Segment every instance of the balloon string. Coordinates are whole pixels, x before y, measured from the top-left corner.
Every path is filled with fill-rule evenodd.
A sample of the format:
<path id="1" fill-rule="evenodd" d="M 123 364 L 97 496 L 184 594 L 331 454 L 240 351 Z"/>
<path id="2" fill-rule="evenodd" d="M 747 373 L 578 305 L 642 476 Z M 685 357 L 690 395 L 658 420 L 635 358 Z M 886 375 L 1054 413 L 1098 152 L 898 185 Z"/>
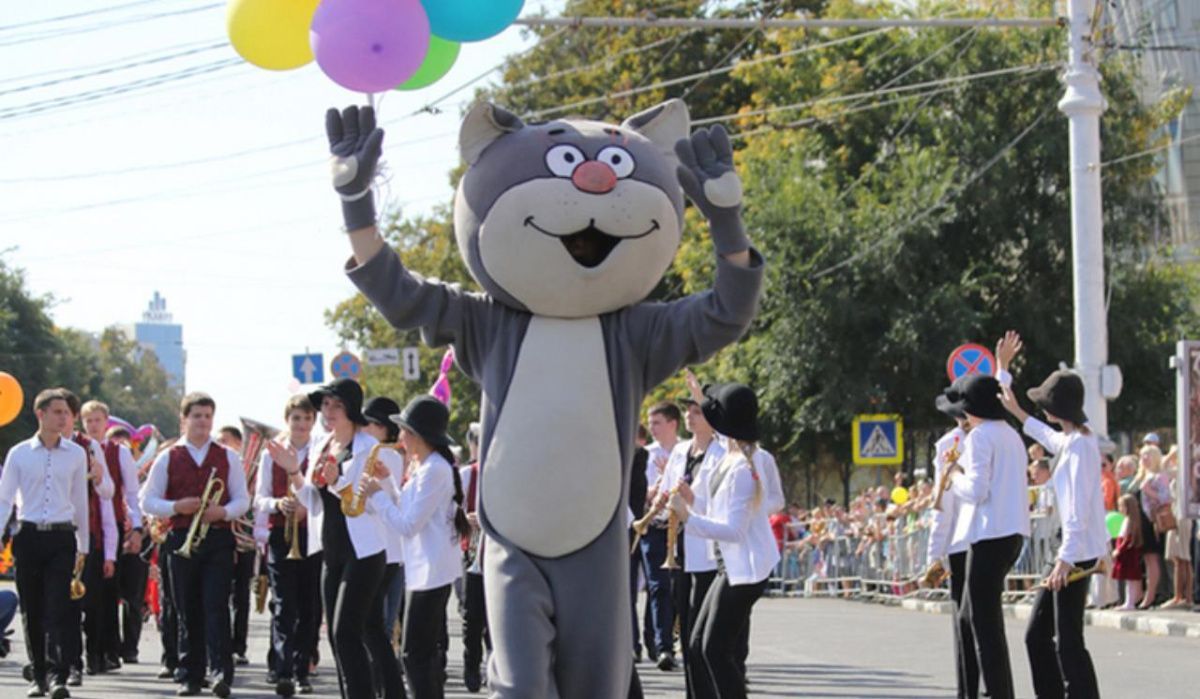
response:
<path id="1" fill-rule="evenodd" d="M 372 187 L 380 212 L 379 219 L 383 220 L 386 214 L 391 192 L 390 188 L 391 174 L 386 162 L 381 159 L 377 166 L 376 175 L 372 181 Z M 366 93 L 368 105 L 375 110 L 377 119 L 379 115 L 378 110 L 381 105 L 382 99 L 377 106 L 376 93 Z"/>

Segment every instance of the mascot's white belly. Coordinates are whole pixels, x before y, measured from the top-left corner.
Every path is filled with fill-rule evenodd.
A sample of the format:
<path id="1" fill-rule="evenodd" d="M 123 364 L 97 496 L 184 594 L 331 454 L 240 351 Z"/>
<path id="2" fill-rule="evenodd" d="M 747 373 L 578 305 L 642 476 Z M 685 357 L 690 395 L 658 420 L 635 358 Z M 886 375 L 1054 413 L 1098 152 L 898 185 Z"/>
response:
<path id="1" fill-rule="evenodd" d="M 535 316 L 530 321 L 483 468 L 482 499 L 488 521 L 502 537 L 531 554 L 546 557 L 559 557 L 585 547 L 606 528 L 621 500 L 621 460 L 607 359 L 599 318 L 565 319 Z"/>

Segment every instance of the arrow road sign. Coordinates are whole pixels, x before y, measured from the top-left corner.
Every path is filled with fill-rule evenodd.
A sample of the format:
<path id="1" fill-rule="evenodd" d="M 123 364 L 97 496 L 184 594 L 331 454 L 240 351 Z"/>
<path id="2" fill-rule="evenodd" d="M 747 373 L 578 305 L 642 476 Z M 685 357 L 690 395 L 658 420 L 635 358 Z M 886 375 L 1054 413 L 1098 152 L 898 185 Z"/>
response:
<path id="1" fill-rule="evenodd" d="M 305 354 L 293 355 L 292 360 L 293 377 L 303 384 L 324 383 L 323 354 L 316 354 Z"/>
<path id="2" fill-rule="evenodd" d="M 417 347 L 408 347 L 403 349 L 402 354 L 403 375 L 406 380 L 418 380 L 420 377 L 419 352 Z"/>

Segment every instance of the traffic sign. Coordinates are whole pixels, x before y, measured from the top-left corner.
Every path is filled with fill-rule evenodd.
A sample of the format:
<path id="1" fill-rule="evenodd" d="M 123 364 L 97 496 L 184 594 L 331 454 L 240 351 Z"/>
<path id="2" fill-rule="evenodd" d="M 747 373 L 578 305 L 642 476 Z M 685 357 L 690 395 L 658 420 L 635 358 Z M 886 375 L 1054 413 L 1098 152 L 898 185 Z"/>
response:
<path id="1" fill-rule="evenodd" d="M 334 357 L 331 363 L 331 373 L 335 378 L 357 380 L 361 377 L 362 371 L 362 365 L 358 357 L 348 351 L 343 351 Z"/>
<path id="2" fill-rule="evenodd" d="M 420 379 L 419 351 L 417 347 L 408 347 L 403 349 L 402 354 L 403 375 L 406 380 L 416 380 Z"/>
<path id="3" fill-rule="evenodd" d="M 394 366 L 400 364 L 400 350 L 397 348 L 387 348 L 383 349 L 367 349 L 365 358 L 367 366 Z"/>
<path id="4" fill-rule="evenodd" d="M 977 373 L 990 376 L 995 373 L 996 363 L 992 352 L 982 345 L 971 343 L 959 346 L 951 353 L 947 362 L 947 373 L 951 382 L 968 375 Z"/>
<path id="5" fill-rule="evenodd" d="M 853 460 L 856 465 L 900 465 L 904 459 L 903 424 L 900 415 L 873 414 L 855 416 L 852 427 Z"/>
<path id="6" fill-rule="evenodd" d="M 315 354 L 305 354 L 293 355 L 292 359 L 293 377 L 302 384 L 324 383 L 323 354 L 317 353 Z"/>

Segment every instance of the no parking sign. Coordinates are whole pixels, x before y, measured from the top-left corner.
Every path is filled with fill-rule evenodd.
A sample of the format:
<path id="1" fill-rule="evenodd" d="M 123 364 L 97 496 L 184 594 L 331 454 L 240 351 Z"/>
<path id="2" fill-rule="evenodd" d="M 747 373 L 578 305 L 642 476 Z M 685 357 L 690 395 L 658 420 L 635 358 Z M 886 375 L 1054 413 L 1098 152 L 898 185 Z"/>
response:
<path id="1" fill-rule="evenodd" d="M 968 375 L 975 374 L 991 375 L 995 374 L 996 364 L 995 359 L 991 351 L 981 345 L 973 343 L 969 343 L 960 346 L 951 353 L 947 362 L 947 373 L 951 382 Z"/>
<path id="2" fill-rule="evenodd" d="M 358 357 L 352 353 L 347 351 L 343 351 L 334 357 L 331 363 L 331 371 L 332 375 L 338 378 L 352 379 L 356 381 L 360 379 L 362 372 L 362 364 Z"/>

